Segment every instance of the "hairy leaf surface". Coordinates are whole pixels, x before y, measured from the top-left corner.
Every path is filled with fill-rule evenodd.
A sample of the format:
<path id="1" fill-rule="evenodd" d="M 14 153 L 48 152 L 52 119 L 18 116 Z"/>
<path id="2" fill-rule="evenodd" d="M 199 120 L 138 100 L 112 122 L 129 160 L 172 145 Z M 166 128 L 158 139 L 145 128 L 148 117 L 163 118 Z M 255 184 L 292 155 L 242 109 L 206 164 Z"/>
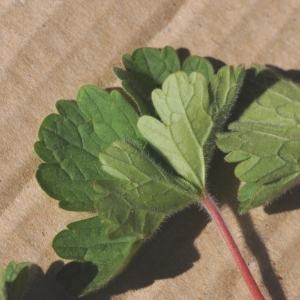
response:
<path id="1" fill-rule="evenodd" d="M 175 177 L 168 174 L 144 152 L 129 144 L 121 141 L 117 141 L 100 153 L 100 160 L 103 166 L 102 169 L 117 180 L 111 181 L 114 186 L 114 191 L 118 192 L 125 202 L 122 207 L 128 206 L 128 215 L 132 214 L 138 211 L 143 211 L 154 214 L 159 213 L 165 216 L 170 214 L 186 206 L 192 202 L 197 200 L 197 195 L 196 191 L 183 181 L 179 181 Z M 147 230 L 143 223 L 143 227 L 146 232 L 151 232 L 154 230 Z"/>
<path id="2" fill-rule="evenodd" d="M 239 191 L 240 209 L 242 213 L 250 209 L 267 203 L 280 195 L 300 181 L 300 87 L 292 82 L 282 78 L 272 71 L 261 67 L 255 67 L 249 73 L 241 96 L 241 100 L 251 104 L 245 109 L 238 121 L 229 124 L 229 132 L 220 134 L 217 142 L 220 149 L 229 154 L 224 158 L 229 162 L 238 162 L 235 172 L 236 176 L 246 183 Z"/>

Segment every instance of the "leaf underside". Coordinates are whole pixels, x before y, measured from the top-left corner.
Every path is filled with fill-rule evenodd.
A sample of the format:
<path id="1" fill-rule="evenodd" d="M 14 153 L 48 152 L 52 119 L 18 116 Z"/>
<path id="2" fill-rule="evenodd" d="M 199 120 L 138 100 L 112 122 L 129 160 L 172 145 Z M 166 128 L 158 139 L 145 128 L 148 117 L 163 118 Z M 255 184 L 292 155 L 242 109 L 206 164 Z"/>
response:
<path id="1" fill-rule="evenodd" d="M 229 124 L 229 132 L 220 134 L 217 141 L 218 147 L 227 154 L 226 161 L 238 163 L 235 169 L 235 175 L 245 183 L 239 191 L 240 213 L 246 212 L 250 209 L 267 203 L 282 194 L 300 181 L 300 87 L 292 82 L 282 78 L 271 70 L 256 66 L 252 68 L 248 73 L 243 91 L 240 100 L 250 104 L 244 111 L 238 121 Z"/>
<path id="2" fill-rule="evenodd" d="M 161 121 L 151 116 L 142 116 L 138 122 L 138 127 L 143 136 L 157 149 L 164 155 L 176 171 L 184 178 L 193 184 L 201 191 L 205 190 L 206 184 L 207 170 L 215 148 L 215 135 L 223 126 L 237 97 L 237 94 L 244 78 L 244 71 L 243 67 L 234 68 L 226 66 L 219 70 L 217 74 L 211 77 L 210 82 L 200 73 L 193 72 L 189 75 L 182 71 L 174 73 L 167 78 L 163 84 L 162 89 L 155 89 L 152 94 L 153 104 Z"/>

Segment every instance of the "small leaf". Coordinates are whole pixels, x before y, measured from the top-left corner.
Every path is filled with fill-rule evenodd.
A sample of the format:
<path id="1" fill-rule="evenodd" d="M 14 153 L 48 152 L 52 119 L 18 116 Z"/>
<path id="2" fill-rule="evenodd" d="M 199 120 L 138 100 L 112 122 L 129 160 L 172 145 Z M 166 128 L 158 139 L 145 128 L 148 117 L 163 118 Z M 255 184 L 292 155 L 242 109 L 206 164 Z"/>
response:
<path id="1" fill-rule="evenodd" d="M 154 106 L 162 122 L 152 117 L 146 116 L 141 117 L 138 122 L 138 127 L 144 137 L 167 158 L 176 171 L 188 181 L 192 183 L 201 190 L 205 189 L 206 184 L 207 170 L 209 164 L 213 153 L 214 147 L 215 132 L 221 129 L 231 109 L 243 80 L 244 74 L 243 68 L 239 67 L 235 69 L 225 66 L 208 82 L 204 76 L 199 73 L 192 73 L 188 76 L 185 72 L 178 72 L 169 76 L 164 83 L 161 90 L 157 89 L 152 94 Z"/>
<path id="2" fill-rule="evenodd" d="M 86 86 L 81 88 L 77 98 L 77 102 L 64 100 L 57 103 L 57 109 L 60 114 L 53 114 L 48 116 L 43 122 L 39 131 L 39 140 L 35 145 L 35 149 L 37 153 L 45 162 L 45 164 L 41 164 L 37 172 L 37 178 L 42 188 L 53 198 L 60 200 L 60 206 L 65 209 L 79 211 L 94 211 L 94 204 L 93 200 L 96 194 L 93 188 L 93 182 L 108 177 L 101 169 L 101 165 L 98 158 L 99 151 L 106 147 L 114 141 L 118 139 L 133 139 L 141 144 L 143 143 L 140 135 L 137 130 L 136 126 L 138 115 L 120 93 L 114 91 L 109 93 L 94 86 Z"/>
<path id="3" fill-rule="evenodd" d="M 131 55 L 126 53 L 123 57 L 123 63 L 125 67 L 125 70 L 116 68 L 115 71 L 116 75 L 121 79 L 124 88 L 133 98 L 136 102 L 138 108 L 141 113 L 151 113 L 153 110 L 151 103 L 151 93 L 155 88 L 160 87 L 165 78 L 172 73 L 180 69 L 180 62 L 176 52 L 172 47 L 166 47 L 162 49 L 152 48 L 142 48 L 135 50 Z"/>
<path id="4" fill-rule="evenodd" d="M 241 99 L 250 104 L 244 111 L 238 121 L 229 124 L 229 132 L 220 134 L 217 141 L 219 149 L 229 154 L 224 158 L 229 162 L 238 162 L 235 172 L 236 176 L 246 183 L 240 190 L 239 195 L 241 214 L 252 208 L 265 204 L 282 194 L 291 187 L 299 183 L 300 177 L 300 86 L 280 77 L 271 70 L 257 66 L 248 72 L 245 87 L 242 91 Z"/>
<path id="5" fill-rule="evenodd" d="M 124 236 L 114 239 L 110 238 L 111 227 L 97 217 L 93 217 L 88 219 L 72 223 L 68 225 L 68 229 L 61 232 L 56 236 L 53 242 L 53 246 L 58 255 L 63 258 L 92 263 L 96 267 L 96 272 L 93 277 L 80 292 L 83 295 L 102 286 L 113 277 L 120 273 L 128 263 L 131 257 L 136 251 L 140 245 L 138 236 Z M 74 293 L 78 292 L 77 287 L 72 285 L 73 277 L 64 276 L 63 279 L 60 274 L 60 279 L 68 288 L 70 293 Z M 73 276 L 77 276 L 76 272 Z"/>
<path id="6" fill-rule="evenodd" d="M 214 71 L 213 67 L 210 62 L 206 59 L 198 56 L 192 55 L 194 56 L 189 56 L 184 62 L 182 66 L 182 70 L 188 74 L 192 73 L 193 72 L 198 72 L 202 74 L 208 81 L 212 80 L 212 79 L 214 75 Z"/>

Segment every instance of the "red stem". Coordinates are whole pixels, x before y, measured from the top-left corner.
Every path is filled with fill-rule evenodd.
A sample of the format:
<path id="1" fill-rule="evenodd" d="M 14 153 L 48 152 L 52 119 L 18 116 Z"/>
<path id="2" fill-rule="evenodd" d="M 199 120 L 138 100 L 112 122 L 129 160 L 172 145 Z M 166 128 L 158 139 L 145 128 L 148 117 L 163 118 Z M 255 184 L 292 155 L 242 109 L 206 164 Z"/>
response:
<path id="1" fill-rule="evenodd" d="M 214 201 L 208 194 L 204 194 L 204 196 L 201 203 L 207 211 L 216 224 L 220 233 L 223 238 L 235 261 L 237 265 L 240 270 L 244 280 L 247 285 L 250 292 L 254 300 L 263 300 L 265 299 L 258 287 L 248 268 L 248 267 L 243 258 L 229 230 Z"/>

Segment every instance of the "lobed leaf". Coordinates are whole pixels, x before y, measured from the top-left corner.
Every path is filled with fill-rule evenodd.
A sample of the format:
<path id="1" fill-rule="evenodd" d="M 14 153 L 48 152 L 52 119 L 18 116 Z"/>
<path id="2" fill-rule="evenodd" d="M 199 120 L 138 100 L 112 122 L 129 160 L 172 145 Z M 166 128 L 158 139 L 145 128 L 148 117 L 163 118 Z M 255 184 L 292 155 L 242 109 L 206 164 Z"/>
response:
<path id="1" fill-rule="evenodd" d="M 244 71 L 243 67 L 234 68 L 226 66 L 219 70 L 217 74 L 209 82 L 202 74 L 193 72 L 189 76 L 184 72 L 177 72 L 169 76 L 164 83 L 161 89 L 156 89 L 152 94 L 153 104 L 162 122 L 151 116 L 142 116 L 138 122 L 138 127 L 144 137 L 165 156 L 177 172 L 187 180 L 203 191 L 206 185 L 207 169 L 214 151 L 215 137 L 215 133 L 221 129 L 227 117 L 236 98 L 244 77 Z"/>
<path id="2" fill-rule="evenodd" d="M 125 70 L 116 68 L 115 73 L 122 81 L 123 86 L 133 98 L 136 102 L 138 108 L 141 113 L 151 112 L 152 110 L 150 98 L 152 90 L 161 85 L 162 83 L 168 75 L 180 69 L 180 62 L 176 52 L 172 47 L 166 47 L 162 49 L 148 48 L 141 48 L 134 51 L 132 55 L 126 54 L 123 57 L 123 63 L 125 67 Z"/>
<path id="3" fill-rule="evenodd" d="M 183 71 L 189 75 L 189 74 L 193 72 L 197 72 L 201 73 L 209 82 L 214 76 L 214 69 L 212 65 L 209 61 L 208 59 L 194 55 L 187 57 L 183 63 L 182 67 L 182 71 Z"/>
<path id="4" fill-rule="evenodd" d="M 130 144 L 121 141 L 117 141 L 100 153 L 100 160 L 102 164 L 102 169 L 116 179 L 111 182 L 110 190 L 116 191 L 124 200 L 122 207 L 128 207 L 127 215 L 134 214 L 140 210 L 155 214 L 161 214 L 165 216 L 169 215 L 185 207 L 191 203 L 197 201 L 197 193 L 195 189 L 192 189 L 190 185 L 186 184 L 182 181 L 178 181 L 176 177 L 167 173 L 143 151 Z M 154 230 L 147 230 L 143 223 L 143 231 L 151 232 Z"/>
<path id="5" fill-rule="evenodd" d="M 93 279 L 80 293 L 84 294 L 101 287 L 122 271 L 141 244 L 157 230 L 163 220 L 170 214 L 196 201 L 197 197 L 188 185 L 180 184 L 162 171 L 160 167 L 145 154 L 142 149 L 121 141 L 117 141 L 100 153 L 100 159 L 103 169 L 116 179 L 98 182 L 95 187 L 99 197 L 94 203 L 100 217 L 96 217 L 70 224 L 66 230 L 58 234 L 54 240 L 53 245 L 57 254 L 64 258 L 92 263 L 97 270 Z M 65 276 L 63 280 L 72 292 L 77 288 L 72 286 L 72 279 Z"/>
<path id="6" fill-rule="evenodd" d="M 292 82 L 281 77 L 269 69 L 255 66 L 248 73 L 245 85 L 240 99 L 250 104 L 241 115 L 238 121 L 229 124 L 229 132 L 220 134 L 217 141 L 218 147 L 227 154 L 226 161 L 238 163 L 235 172 L 236 176 L 245 182 L 239 192 L 240 212 L 244 213 L 250 209 L 267 203 L 283 193 L 300 181 L 300 87 Z"/>
<path id="7" fill-rule="evenodd" d="M 125 70 L 118 68 L 114 69 L 116 74 L 122 81 L 122 84 L 125 90 L 131 95 L 137 106 L 141 114 L 153 114 L 154 110 L 151 101 L 151 93 L 156 88 L 160 88 L 165 79 L 171 74 L 182 69 L 182 70 L 188 74 L 192 72 L 201 72 L 209 81 L 214 73 L 211 63 L 207 59 L 197 56 L 190 56 L 184 61 L 182 65 L 175 49 L 168 46 L 161 49 L 148 47 L 136 49 L 132 54 L 125 54 L 123 57 L 123 63 L 125 67 Z"/>
<path id="8" fill-rule="evenodd" d="M 127 235 L 116 238 L 111 238 L 110 235 L 113 231 L 113 227 L 98 217 L 91 218 L 72 223 L 68 225 L 68 229 L 61 232 L 56 236 L 53 242 L 53 246 L 57 254 L 63 258 L 75 260 L 83 262 L 89 262 L 95 266 L 96 271 L 91 280 L 79 291 L 77 286 L 72 283 L 79 274 L 73 273 L 71 277 L 69 272 L 65 273 L 63 279 L 61 274 L 63 274 L 68 266 L 63 269 L 60 274 L 60 280 L 63 281 L 69 292 L 73 293 L 78 292 L 82 295 L 97 289 L 105 284 L 112 278 L 121 272 L 140 245 L 140 237 L 133 235 Z"/>
<path id="9" fill-rule="evenodd" d="M 40 165 L 37 174 L 38 182 L 48 195 L 60 201 L 60 206 L 65 209 L 79 211 L 94 211 L 94 200 L 97 195 L 94 190 L 93 185 L 94 181 L 107 178 L 107 174 L 101 170 L 101 164 L 98 159 L 99 151 L 118 139 L 133 139 L 140 143 L 143 143 L 140 135 L 137 130 L 136 126 L 138 115 L 121 94 L 116 91 L 109 93 L 94 86 L 84 86 L 80 90 L 76 101 L 58 101 L 56 106 L 59 114 L 50 114 L 43 122 L 39 131 L 39 140 L 35 145 L 35 152 L 46 162 Z"/>
<path id="10" fill-rule="evenodd" d="M 168 174 L 144 152 L 145 143 L 137 129 L 137 113 L 118 92 L 108 93 L 93 86 L 87 86 L 80 90 L 77 101 L 58 101 L 57 108 L 60 114 L 52 114 L 45 119 L 39 131 L 39 140 L 34 149 L 45 162 L 39 167 L 37 178 L 42 188 L 50 195 L 59 200 L 61 207 L 71 210 L 97 212 L 98 216 L 71 224 L 54 239 L 53 246 L 59 256 L 91 264 L 96 268 L 93 276 L 80 293 L 84 294 L 101 287 L 118 274 L 128 263 L 138 247 L 156 231 L 166 216 L 194 202 L 196 198 L 194 189 L 182 180 Z M 60 276 L 65 285 L 75 292 L 77 287 L 73 285 L 80 274 L 75 274 L 69 279 L 61 274 L 69 274 L 69 265 L 60 272 Z"/>

